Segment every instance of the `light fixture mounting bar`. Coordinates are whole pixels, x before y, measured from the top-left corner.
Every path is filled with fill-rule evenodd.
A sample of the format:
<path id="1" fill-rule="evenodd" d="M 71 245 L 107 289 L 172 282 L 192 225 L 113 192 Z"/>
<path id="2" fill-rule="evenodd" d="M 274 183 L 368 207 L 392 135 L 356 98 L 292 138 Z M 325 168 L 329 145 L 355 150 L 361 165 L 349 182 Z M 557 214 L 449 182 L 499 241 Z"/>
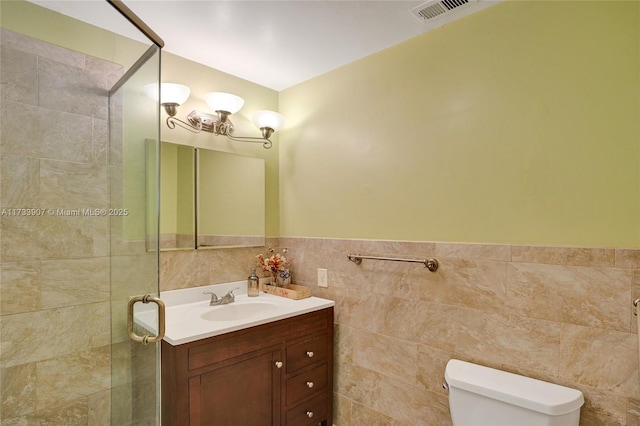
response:
<path id="1" fill-rule="evenodd" d="M 175 129 L 176 125 L 190 131 L 194 133 L 200 133 L 203 129 L 197 124 L 194 125 L 183 121 L 174 116 L 169 116 L 166 120 L 166 124 L 169 129 Z"/>
<path id="2" fill-rule="evenodd" d="M 270 129 L 261 130 L 263 137 L 233 136 L 234 126 L 229 119 L 222 123 L 220 121 L 218 114 L 211 114 L 200 111 L 194 110 L 186 117 L 191 126 L 197 129 L 218 135 L 223 135 L 234 141 L 253 143 L 261 143 L 266 150 L 272 147 L 272 143 L 269 138 L 274 130 Z"/>
<path id="3" fill-rule="evenodd" d="M 218 121 L 218 116 L 216 115 L 194 110 L 187 117 L 188 122 L 195 127 L 200 127 L 202 131 L 205 131 L 211 133 L 215 133 L 216 125 Z"/>

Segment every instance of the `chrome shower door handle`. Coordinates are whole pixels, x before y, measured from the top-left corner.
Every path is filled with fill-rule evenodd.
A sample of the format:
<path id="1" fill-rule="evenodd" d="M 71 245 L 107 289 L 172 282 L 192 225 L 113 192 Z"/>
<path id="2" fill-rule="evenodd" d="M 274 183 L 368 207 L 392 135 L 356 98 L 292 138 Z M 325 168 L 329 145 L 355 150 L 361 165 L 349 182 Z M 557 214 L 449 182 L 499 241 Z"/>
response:
<path id="1" fill-rule="evenodd" d="M 130 299 L 128 303 L 127 314 L 127 327 L 129 336 L 134 342 L 141 343 L 144 345 L 151 343 L 156 343 L 162 340 L 165 334 L 165 304 L 161 299 L 150 295 L 145 295 L 143 296 L 136 296 Z M 156 304 L 158 307 L 158 334 L 155 336 L 146 335 L 142 336 L 137 335 L 134 330 L 134 306 L 138 301 L 146 304 L 151 302 Z"/>

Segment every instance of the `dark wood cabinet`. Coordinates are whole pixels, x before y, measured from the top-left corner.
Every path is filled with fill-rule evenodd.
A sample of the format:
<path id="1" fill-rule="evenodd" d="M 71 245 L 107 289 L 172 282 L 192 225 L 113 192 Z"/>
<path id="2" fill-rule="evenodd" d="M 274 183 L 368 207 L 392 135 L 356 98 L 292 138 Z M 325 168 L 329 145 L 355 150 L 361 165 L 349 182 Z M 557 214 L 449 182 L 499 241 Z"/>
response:
<path id="1" fill-rule="evenodd" d="M 333 356 L 333 307 L 278 321 L 177 346 L 162 341 L 162 420 L 165 425 L 214 426 L 301 426 L 332 425 Z"/>

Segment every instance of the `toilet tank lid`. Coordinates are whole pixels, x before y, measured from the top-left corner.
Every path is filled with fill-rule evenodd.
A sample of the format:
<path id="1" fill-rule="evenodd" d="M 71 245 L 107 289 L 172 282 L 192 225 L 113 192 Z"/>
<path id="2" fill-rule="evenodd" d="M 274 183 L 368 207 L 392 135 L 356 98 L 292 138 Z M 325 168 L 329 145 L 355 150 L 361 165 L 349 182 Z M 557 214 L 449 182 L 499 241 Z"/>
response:
<path id="1" fill-rule="evenodd" d="M 450 359 L 445 369 L 445 379 L 450 388 L 457 388 L 542 413 L 555 416 L 566 414 L 580 408 L 584 402 L 583 394 L 578 390 L 539 380 L 459 360 Z"/>

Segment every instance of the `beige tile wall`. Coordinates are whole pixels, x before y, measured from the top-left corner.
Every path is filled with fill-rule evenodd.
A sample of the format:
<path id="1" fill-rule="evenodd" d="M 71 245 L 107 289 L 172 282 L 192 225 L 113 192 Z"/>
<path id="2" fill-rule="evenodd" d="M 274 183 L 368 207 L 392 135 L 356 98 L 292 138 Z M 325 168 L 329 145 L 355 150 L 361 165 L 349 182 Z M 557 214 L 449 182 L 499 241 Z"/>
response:
<path id="1" fill-rule="evenodd" d="M 52 215 L 46 212 L 40 216 L 14 215 L 6 212 L 0 217 L 1 247 L 0 272 L 0 363 L 1 387 L 0 424 L 108 425 L 110 417 L 111 356 L 108 218 Z M 7 31 L 2 29 L 0 75 L 2 79 L 0 154 L 1 208 L 79 209 L 108 207 L 107 134 L 107 90 L 114 74 L 122 73 L 121 67 Z"/>
<path id="2" fill-rule="evenodd" d="M 335 404 L 334 423 L 339 426 L 382 425 L 450 425 L 447 394 L 441 387 L 445 363 L 453 357 L 576 388 L 584 393 L 586 402 L 581 411 L 581 425 L 640 425 L 640 383 L 638 375 L 638 344 L 636 319 L 631 302 L 640 296 L 640 249 L 617 249 L 378 241 L 300 238 L 269 239 L 267 246 L 288 247 L 293 263 L 293 282 L 309 286 L 315 295 L 336 301 L 336 343 L 334 399 Z M 163 290 L 183 288 L 243 279 L 260 249 L 199 250 L 161 253 L 161 281 Z M 366 260 L 359 266 L 347 260 L 348 253 L 437 258 L 441 264 L 437 273 L 430 273 L 420 265 Z M 328 268 L 330 286 L 327 290 L 316 287 L 317 268 Z"/>
<path id="3" fill-rule="evenodd" d="M 160 283 L 161 291 L 173 290 L 244 280 L 250 275 L 251 269 L 256 267 L 256 261 L 255 256 L 261 253 L 267 255 L 269 247 L 277 247 L 278 243 L 277 238 L 266 238 L 266 247 L 218 249 L 180 250 L 162 251 L 160 255 Z"/>
<path id="4" fill-rule="evenodd" d="M 579 389 L 585 394 L 586 402 L 581 412 L 581 425 L 640 425 L 640 383 L 638 375 L 638 339 L 632 301 L 640 295 L 640 249 L 614 249 L 374 241 L 328 239 L 280 238 L 280 246 L 286 246 L 294 260 L 293 281 L 313 288 L 314 295 L 336 300 L 336 359 L 334 424 L 341 426 L 373 424 L 384 425 L 450 425 L 447 394 L 441 387 L 445 364 L 451 357 L 478 363 Z M 359 266 L 347 260 L 348 253 L 437 258 L 441 264 L 437 273 L 431 273 L 418 264 L 364 260 Z M 317 268 L 328 268 L 329 288 L 325 290 L 316 286 Z"/>

